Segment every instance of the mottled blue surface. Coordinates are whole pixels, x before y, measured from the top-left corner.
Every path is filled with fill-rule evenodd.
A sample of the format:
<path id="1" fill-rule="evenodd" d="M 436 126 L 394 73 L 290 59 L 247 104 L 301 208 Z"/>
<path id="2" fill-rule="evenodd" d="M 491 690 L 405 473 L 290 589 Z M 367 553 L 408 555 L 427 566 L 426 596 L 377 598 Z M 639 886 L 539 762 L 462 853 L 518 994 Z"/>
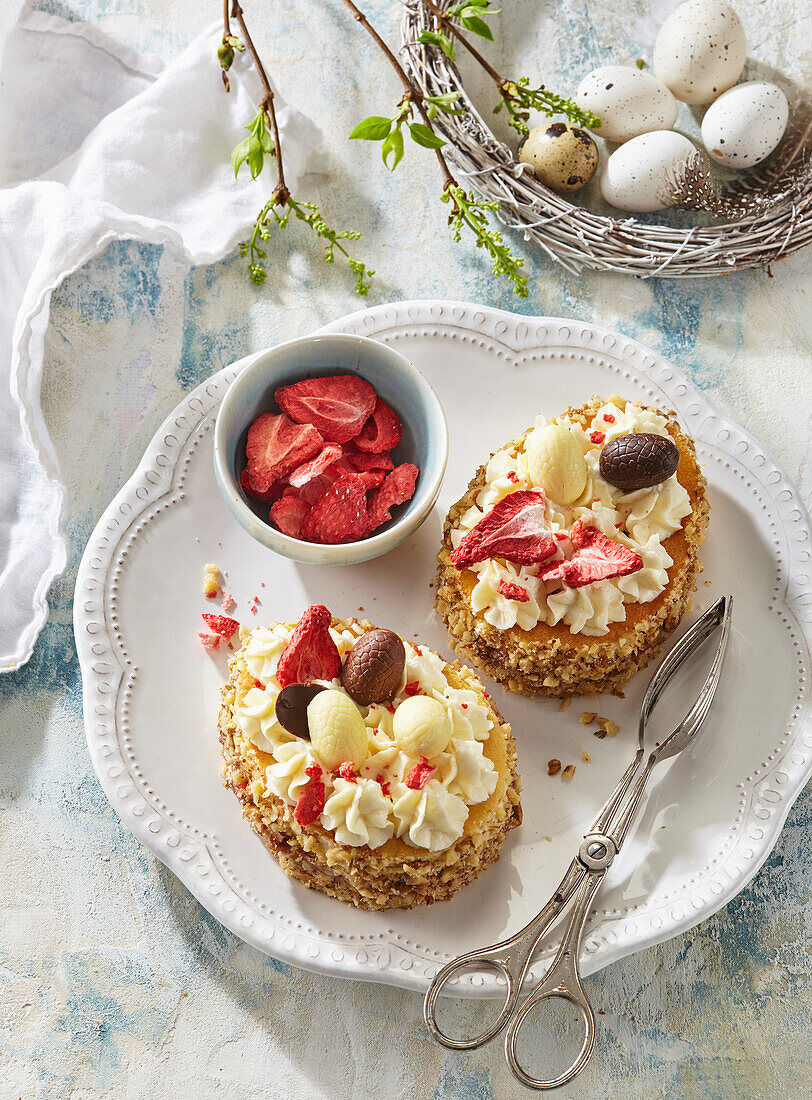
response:
<path id="1" fill-rule="evenodd" d="M 263 289 L 250 285 L 239 257 L 191 271 L 171 252 L 130 242 L 114 245 L 56 290 L 47 342 L 44 405 L 72 502 L 70 568 L 50 594 L 51 615 L 28 666 L 0 680 L 0 1097 L 88 1100 L 97 1097 L 256 1097 L 286 1100 L 356 1097 L 506 1100 L 523 1094 L 504 1068 L 498 1046 L 460 1057 L 426 1040 L 417 996 L 398 990 L 323 978 L 277 962 L 245 946 L 207 915 L 169 872 L 122 828 L 95 779 L 83 741 L 80 677 L 70 621 L 77 560 L 97 518 L 138 461 L 157 425 L 187 390 L 230 361 L 265 345 L 305 333 L 361 305 L 344 268 L 324 266 L 302 230 L 290 226 L 272 245 L 276 267 Z M 626 332 L 675 360 L 716 403 L 764 442 L 810 500 L 810 265 L 803 254 L 777 266 L 773 280 L 756 272 L 697 282 L 635 281 L 609 276 L 573 276 L 527 252 L 532 295 L 522 302 L 490 277 L 474 248 L 449 242 L 430 155 L 413 148 L 394 178 L 385 175 L 376 150 L 343 140 L 358 117 L 385 109 L 399 94 L 376 56 L 338 6 L 308 1 L 279 12 L 251 4 L 253 22 L 283 92 L 323 125 L 329 150 L 328 175 L 311 190 L 335 223 L 364 231 L 357 249 L 378 272 L 367 302 L 438 296 L 480 301 L 529 314 L 571 315 Z M 808 843 L 812 801 L 808 791 L 797 801 L 773 854 L 751 884 L 721 912 L 688 934 L 616 964 L 586 982 L 593 1003 L 602 1009 L 598 1050 L 582 1078 L 560 1095 L 631 1100 L 658 1096 L 707 1100 L 812 1095 L 812 977 Z M 574 1 L 543 10 L 561 29 L 545 37 L 543 62 L 565 83 L 596 61 L 634 59 L 645 47 L 636 23 L 642 3 L 621 14 L 605 0 L 591 6 Z M 197 3 L 150 0 L 38 0 L 40 9 L 90 20 L 129 44 L 171 56 L 203 23 Z M 787 1 L 764 6 L 744 0 L 738 5 L 767 59 L 782 52 L 798 14 Z M 391 36 L 397 34 L 398 6 L 375 0 L 368 9 Z"/>

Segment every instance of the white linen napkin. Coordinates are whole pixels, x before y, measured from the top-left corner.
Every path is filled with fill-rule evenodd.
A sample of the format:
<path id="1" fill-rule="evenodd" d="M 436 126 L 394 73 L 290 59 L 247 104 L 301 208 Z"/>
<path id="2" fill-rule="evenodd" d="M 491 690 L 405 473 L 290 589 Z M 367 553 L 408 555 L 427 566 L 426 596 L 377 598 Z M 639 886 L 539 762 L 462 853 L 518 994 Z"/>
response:
<path id="1" fill-rule="evenodd" d="M 216 53 L 222 28 L 212 24 L 168 67 L 155 57 L 137 55 L 86 24 L 69 22 L 23 7 L 23 0 L 6 0 L 0 7 L 0 422 L 0 672 L 18 668 L 28 660 L 47 617 L 48 587 L 67 565 L 66 523 L 68 503 L 39 403 L 45 333 L 53 289 L 113 240 L 128 238 L 175 247 L 192 265 L 213 262 L 232 249 L 269 195 L 269 182 L 251 182 L 244 171 L 236 182 L 229 161 L 231 148 L 246 135 L 242 127 L 256 114 L 260 85 L 245 56 L 238 53 L 231 74 L 231 94 L 223 91 Z M 322 137 L 312 122 L 276 98 L 287 176 L 293 189 L 304 173 L 315 169 Z"/>

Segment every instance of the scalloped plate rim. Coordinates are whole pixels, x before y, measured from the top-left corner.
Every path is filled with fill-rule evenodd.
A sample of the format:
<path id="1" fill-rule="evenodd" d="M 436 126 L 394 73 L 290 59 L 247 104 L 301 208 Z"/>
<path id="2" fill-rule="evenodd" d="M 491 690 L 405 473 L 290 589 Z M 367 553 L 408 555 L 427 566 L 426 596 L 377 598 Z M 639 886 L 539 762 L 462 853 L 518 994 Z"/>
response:
<path id="1" fill-rule="evenodd" d="M 152 472 L 158 452 L 179 417 L 191 410 L 192 402 L 210 400 L 202 420 L 218 402 L 207 391 L 210 386 L 237 372 L 263 352 L 258 350 L 228 365 L 190 391 L 160 425 L 138 465 L 104 511 L 88 541 L 77 574 L 73 617 L 78 655 L 83 676 L 83 707 L 88 748 L 95 771 L 108 799 L 126 827 L 170 869 L 212 916 L 249 944 L 285 962 L 331 976 L 384 983 L 423 992 L 437 963 L 429 962 L 422 976 L 392 965 L 383 968 L 366 961 L 335 960 L 327 955 L 310 955 L 295 941 L 292 947 L 284 944 L 285 931 L 261 935 L 221 910 L 179 856 L 180 843 L 170 851 L 149 828 L 144 816 L 137 814 L 117 788 L 119 778 L 108 775 L 90 729 L 98 718 L 99 696 L 92 683 L 94 653 L 87 628 L 91 620 L 83 588 L 93 592 L 94 560 L 106 553 L 109 567 L 124 534 L 109 549 L 101 544 L 122 500 L 143 484 L 147 472 Z M 524 315 L 484 305 L 450 300 L 422 299 L 398 301 L 356 311 L 320 328 L 316 332 L 353 331 L 353 325 L 363 324 L 364 334 L 379 338 L 389 329 L 428 325 L 471 330 L 505 344 L 504 334 L 493 331 L 500 321 L 529 329 L 510 349 L 517 353 L 546 347 L 581 346 L 572 340 L 574 330 L 596 333 L 597 337 L 626 340 L 632 351 L 650 356 L 653 366 L 665 367 L 673 373 L 669 382 L 686 388 L 678 403 L 685 404 L 692 398 L 698 405 L 702 424 L 709 416 L 758 451 L 780 477 L 774 489 L 790 491 L 787 505 L 797 508 L 807 542 L 812 541 L 808 514 L 790 478 L 749 432 L 728 419 L 679 369 L 655 351 L 628 335 L 577 319 Z M 721 909 L 750 882 L 774 847 L 790 809 L 812 773 L 812 754 L 788 784 L 778 805 L 774 806 L 761 843 L 739 875 L 700 909 L 628 940 L 621 934 L 616 945 L 584 958 L 583 972 L 587 975 L 629 954 L 681 934 Z M 775 600 L 789 611 L 805 644 L 804 667 L 808 673 L 812 629 L 795 615 L 788 603 L 793 570 L 787 531 L 782 525 L 781 532 L 787 551 L 785 584 Z M 556 325 L 570 329 L 570 344 L 539 344 L 530 329 Z M 807 691 L 806 711 L 798 715 L 795 737 L 800 738 L 811 725 Z M 336 948 L 336 941 L 322 941 L 305 930 L 297 934 L 306 942 L 316 941 Z M 751 470 L 775 508 L 775 493 Z M 472 996 L 492 996 L 493 990 L 470 990 Z M 217 863 L 207 844 L 201 845 L 214 867 Z M 177 467 L 172 467 L 166 490 L 170 492 Z M 473 314 L 483 314 L 483 321 L 474 327 L 471 322 Z M 784 761 L 776 760 L 760 782 Z M 375 951 L 374 939 L 370 937 L 366 954 Z M 119 684 L 127 670 L 119 666 Z M 638 373 L 643 373 L 637 365 L 625 363 Z M 426 312 L 422 321 L 411 315 Z M 115 653 L 115 647 L 107 634 L 108 644 Z M 788 741 L 784 755 L 794 746 Z M 618 348 L 618 358 L 628 358 Z M 734 460 L 744 467 L 741 456 Z"/>

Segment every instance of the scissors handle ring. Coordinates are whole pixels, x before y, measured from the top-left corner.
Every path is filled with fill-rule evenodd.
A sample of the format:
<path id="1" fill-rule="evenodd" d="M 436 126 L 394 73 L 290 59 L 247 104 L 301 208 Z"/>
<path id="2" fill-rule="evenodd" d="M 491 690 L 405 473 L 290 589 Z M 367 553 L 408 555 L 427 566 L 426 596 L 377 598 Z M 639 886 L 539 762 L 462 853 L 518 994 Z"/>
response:
<path id="1" fill-rule="evenodd" d="M 508 1022 L 516 1002 L 519 989 L 505 960 L 486 949 L 485 951 L 473 951 L 450 962 L 437 973 L 424 1000 L 423 1011 L 425 1023 L 433 1037 L 444 1046 L 453 1050 L 465 1050 L 476 1049 L 493 1039 Z M 460 971 L 473 966 L 492 968 L 503 975 L 507 984 L 507 991 L 503 1007 L 498 1017 L 487 1030 L 475 1037 L 464 1039 L 454 1039 L 446 1035 L 439 1027 L 436 1017 L 436 1004 L 443 987 Z"/>
<path id="2" fill-rule="evenodd" d="M 591 1056 L 595 1041 L 595 1024 L 593 1011 L 579 985 L 576 991 L 561 987 L 551 988 L 541 987 L 523 1002 L 513 1017 L 505 1037 L 505 1056 L 509 1067 L 515 1078 L 528 1087 L 540 1091 L 555 1089 L 567 1083 L 579 1074 Z M 584 1027 L 584 1035 L 580 1051 L 570 1066 L 560 1075 L 554 1078 L 537 1078 L 526 1072 L 519 1063 L 516 1051 L 518 1036 L 526 1016 L 540 1001 L 554 998 L 566 1000 L 579 1010 Z"/>

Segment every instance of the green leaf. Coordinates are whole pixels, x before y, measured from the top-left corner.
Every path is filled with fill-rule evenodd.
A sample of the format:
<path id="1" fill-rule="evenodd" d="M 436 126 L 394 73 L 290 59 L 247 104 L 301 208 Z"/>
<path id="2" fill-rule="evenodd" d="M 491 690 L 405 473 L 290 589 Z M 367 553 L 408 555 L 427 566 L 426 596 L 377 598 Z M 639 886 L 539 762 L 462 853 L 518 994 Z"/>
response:
<path id="1" fill-rule="evenodd" d="M 351 139 L 376 140 L 382 140 L 386 138 L 390 131 L 392 126 L 392 120 L 382 116 L 369 116 L 357 124 L 348 137 Z"/>
<path id="2" fill-rule="evenodd" d="M 264 162 L 264 155 L 258 139 L 252 137 L 248 154 L 246 159 L 252 178 L 255 179 L 259 176 L 262 170 Z"/>
<path id="3" fill-rule="evenodd" d="M 421 123 L 410 123 L 409 127 L 412 139 L 419 145 L 425 148 L 437 149 L 442 147 L 447 143 L 437 135 L 427 126 Z"/>
<path id="4" fill-rule="evenodd" d="M 454 48 L 451 39 L 444 34 L 425 30 L 417 37 L 419 42 L 439 48 L 450 60 L 454 60 Z"/>
<path id="5" fill-rule="evenodd" d="M 453 103 L 458 101 L 460 93 L 458 92 L 452 92 L 434 96 L 428 96 L 424 98 L 426 102 L 440 106 Z"/>
<path id="6" fill-rule="evenodd" d="M 493 9 L 467 4 L 460 13 L 461 18 L 472 17 L 488 17 L 499 13 L 502 9 Z"/>
<path id="7" fill-rule="evenodd" d="M 639 57 L 635 62 L 636 67 L 640 70 L 644 69 L 645 65 L 645 61 Z"/>
<path id="8" fill-rule="evenodd" d="M 464 28 L 475 34 L 488 40 L 493 41 L 493 35 L 491 29 L 483 19 L 475 15 L 471 15 L 461 17 L 461 22 Z"/>
<path id="9" fill-rule="evenodd" d="M 403 137 L 399 128 L 395 128 L 385 139 L 382 146 L 382 158 L 385 165 L 392 171 L 396 168 L 398 164 L 403 157 L 404 151 Z M 391 153 L 393 157 L 393 163 L 389 166 L 387 159 Z"/>
<path id="10" fill-rule="evenodd" d="M 234 148 L 231 155 L 231 161 L 235 174 L 236 179 L 240 167 L 248 157 L 250 144 L 253 137 L 247 137 Z"/>

